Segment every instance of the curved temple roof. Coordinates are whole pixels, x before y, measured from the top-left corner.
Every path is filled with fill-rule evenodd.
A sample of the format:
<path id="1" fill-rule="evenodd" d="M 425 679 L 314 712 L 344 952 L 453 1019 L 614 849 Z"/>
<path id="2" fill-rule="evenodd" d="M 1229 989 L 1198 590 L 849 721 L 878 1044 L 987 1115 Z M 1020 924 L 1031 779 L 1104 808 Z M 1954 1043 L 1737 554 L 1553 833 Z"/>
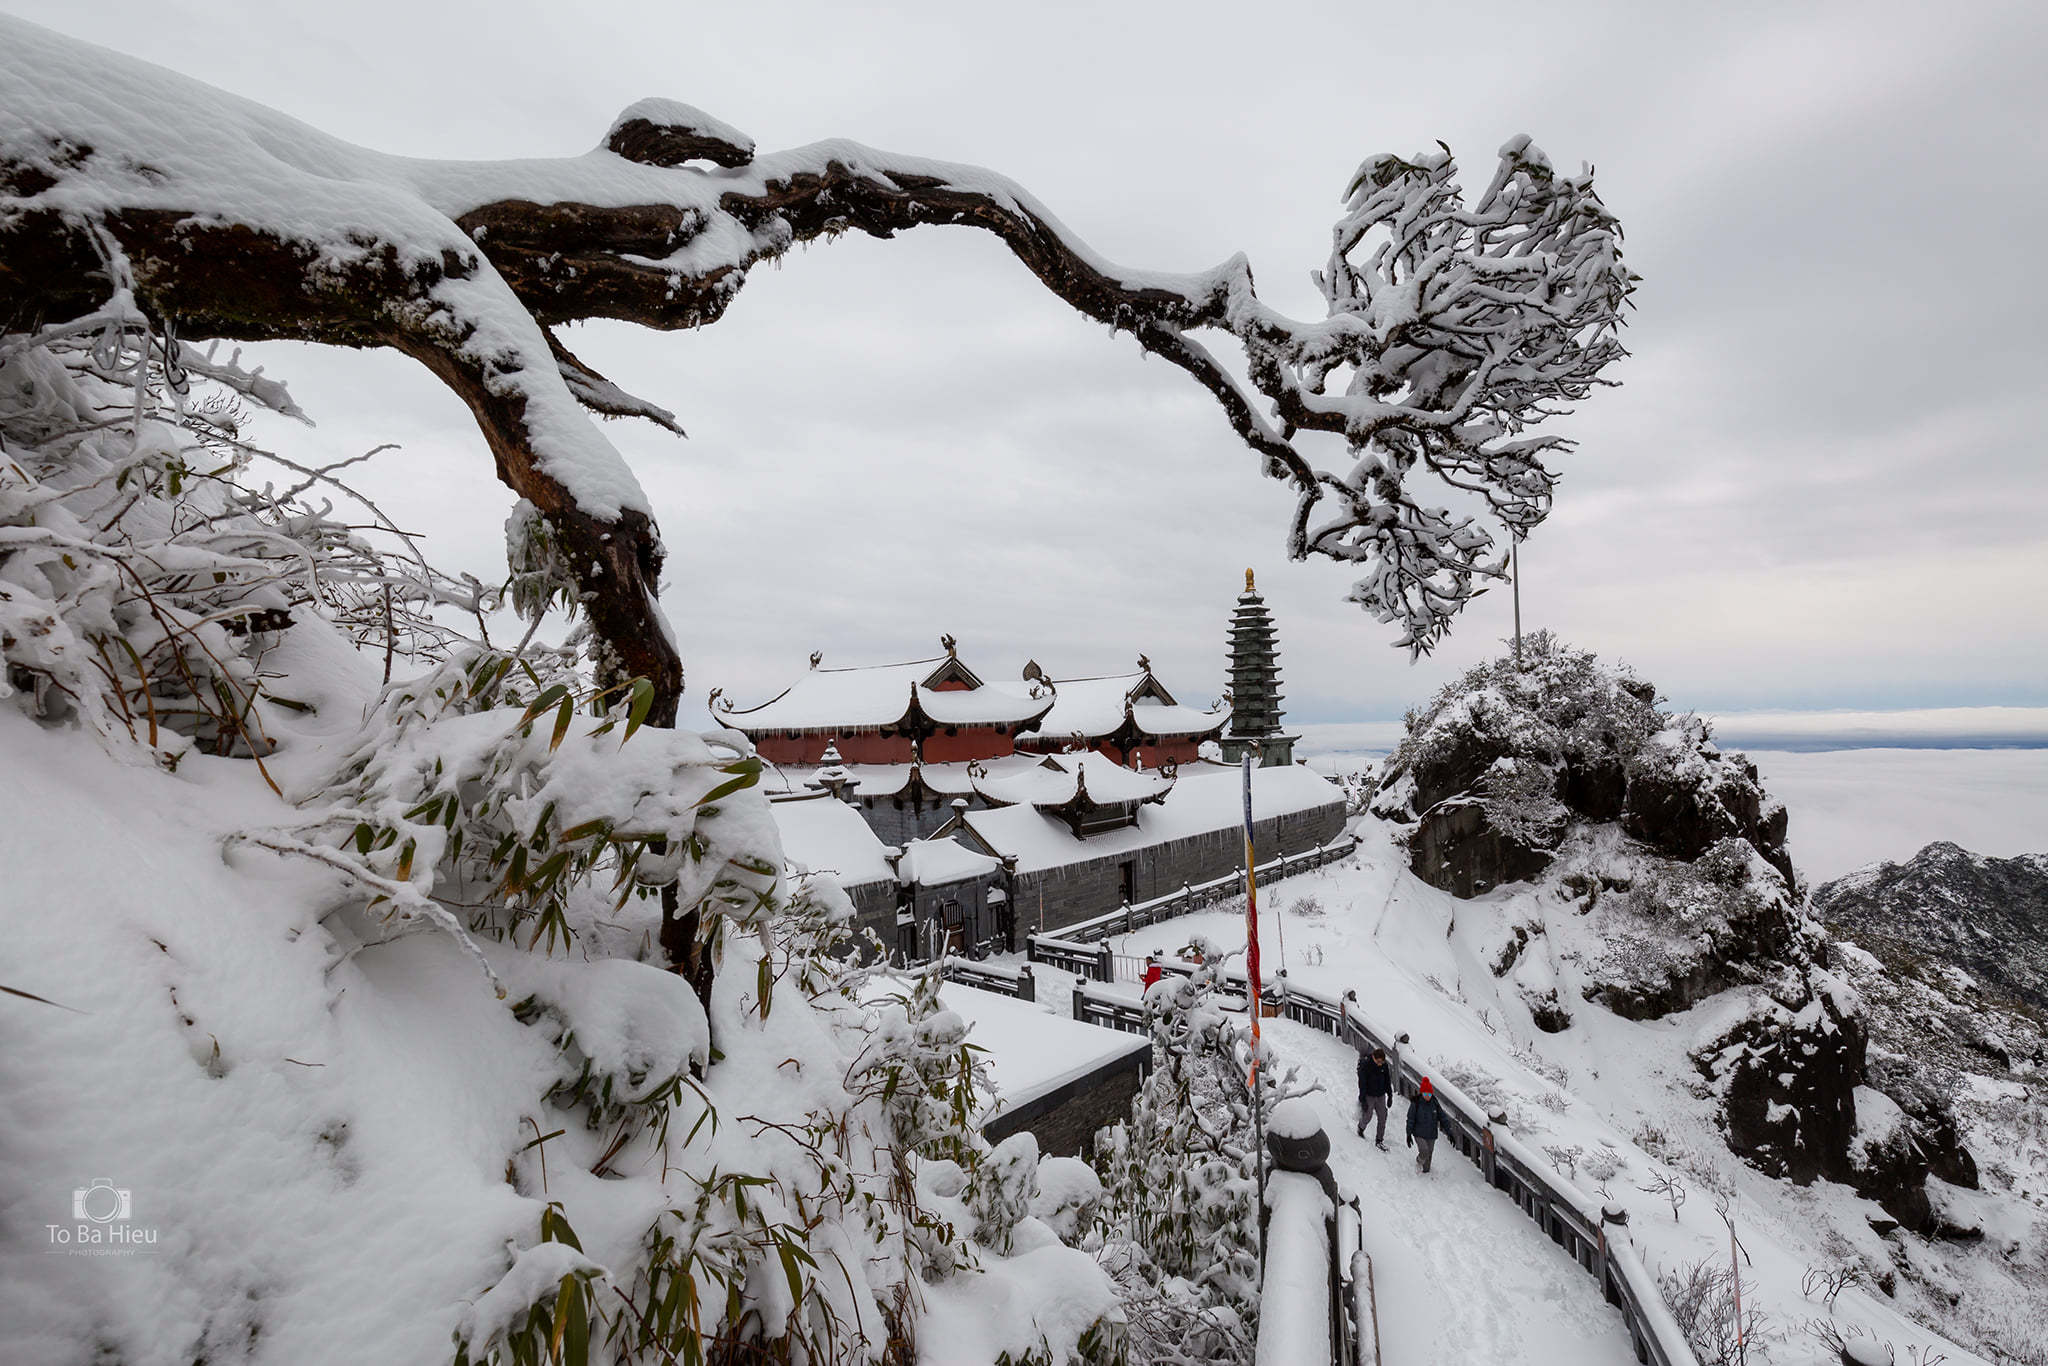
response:
<path id="1" fill-rule="evenodd" d="M 714 706 L 714 718 L 751 736 L 774 731 L 844 734 L 856 731 L 896 728 L 915 731 L 937 726 L 986 725 L 1031 727 L 1055 705 L 1052 690 L 985 686 L 951 654 L 942 657 L 880 666 L 812 670 L 779 695 L 755 707 L 740 710 L 721 698 Z M 961 685 L 949 688 L 934 686 L 946 681 Z"/>
<path id="2" fill-rule="evenodd" d="M 991 773 L 975 778 L 975 791 L 994 805 L 1030 805 L 1043 808 L 1062 808 L 1083 797 L 1095 805 L 1129 802 L 1140 803 L 1161 801 L 1176 782 L 1169 772 L 1130 770 L 1091 750 L 1049 757 L 1031 768 L 1014 768 L 1000 774 Z"/>
<path id="3" fill-rule="evenodd" d="M 1053 707 L 1039 725 L 1039 734 L 1052 739 L 1077 734 L 1091 740 L 1113 736 L 1129 724 L 1142 735 L 1157 738 L 1186 738 L 1218 734 L 1231 718 L 1227 708 L 1207 712 L 1176 703 L 1148 668 L 1125 674 L 1087 678 L 1050 680 L 1057 696 Z M 1004 682 L 990 686 L 1007 690 L 1021 690 L 1025 685 Z"/>

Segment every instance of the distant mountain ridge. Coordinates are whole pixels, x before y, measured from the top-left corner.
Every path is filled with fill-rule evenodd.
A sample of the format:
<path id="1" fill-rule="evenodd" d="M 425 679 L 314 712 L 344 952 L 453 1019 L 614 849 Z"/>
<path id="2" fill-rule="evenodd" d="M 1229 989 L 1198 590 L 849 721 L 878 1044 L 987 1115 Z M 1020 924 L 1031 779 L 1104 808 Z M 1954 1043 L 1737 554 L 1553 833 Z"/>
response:
<path id="1" fill-rule="evenodd" d="M 1812 894 L 1813 911 L 1839 933 L 1886 957 L 1886 950 L 1940 960 L 1969 972 L 1987 991 L 2048 1011 L 2048 853 L 1999 858 L 1975 854 L 1950 841 L 1929 843 L 1908 861 L 1876 863 L 1822 885 Z"/>

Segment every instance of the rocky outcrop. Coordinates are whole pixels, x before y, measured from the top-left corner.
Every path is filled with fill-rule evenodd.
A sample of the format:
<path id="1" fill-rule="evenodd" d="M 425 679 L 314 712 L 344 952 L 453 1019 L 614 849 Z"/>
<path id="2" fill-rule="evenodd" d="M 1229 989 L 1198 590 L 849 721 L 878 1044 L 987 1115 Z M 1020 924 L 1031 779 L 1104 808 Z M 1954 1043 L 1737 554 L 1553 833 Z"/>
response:
<path id="1" fill-rule="evenodd" d="M 1968 973 L 1984 991 L 2048 1011 L 2048 854 L 1999 859 L 1976 854 L 1949 842 L 1927 845 L 1906 863 L 1878 863 L 1821 886 L 1813 894 L 1814 911 L 1835 930 L 1890 961 L 1934 960 Z"/>
<path id="2" fill-rule="evenodd" d="M 1628 1019 L 1653 1019 L 1684 1009 L 1730 988 L 1762 982 L 1787 966 L 1803 968 L 1813 963 L 1815 928 L 1803 916 L 1784 874 L 1763 859 L 1746 840 L 1731 836 L 1720 841 L 1691 863 L 1649 859 L 1626 881 L 1582 873 L 1564 880 L 1565 888 L 1577 886 L 1604 949 L 1587 963 L 1582 996 Z"/>
<path id="3" fill-rule="evenodd" d="M 1627 778 L 1621 821 L 1624 831 L 1670 857 L 1691 862 L 1724 839 L 1743 838 L 1792 883 L 1795 873 L 1784 844 L 1790 823 L 1787 808 L 1764 794 L 1755 765 L 1740 755 L 1724 756 L 1702 735 L 1689 739 L 1681 727 L 1668 744 L 1647 746 Z"/>
<path id="4" fill-rule="evenodd" d="M 1693 1051 L 1694 1063 L 1722 1097 L 1720 1119 L 1729 1148 L 1764 1172 L 1805 1184 L 1820 1178 L 1849 1182 L 1855 1177 L 1850 1147 L 1857 1134 L 1856 1093 L 1864 1078 L 1867 1035 L 1852 994 L 1827 973 L 1786 974 L 1768 991 L 1759 993 L 1746 1011 Z"/>
<path id="5" fill-rule="evenodd" d="M 1408 838 L 1414 872 L 1433 885 L 1467 899 L 1510 882 L 1534 878 L 1548 868 L 1571 825 L 1613 823 L 1663 858 L 1690 863 L 1728 839 L 1743 839 L 1792 886 L 1795 872 L 1785 847 L 1788 812 L 1762 790 L 1754 764 L 1721 752 L 1698 717 L 1668 715 L 1655 706 L 1655 687 L 1541 634 L 1527 641 L 1522 668 L 1504 659 L 1474 669 L 1409 718 L 1408 735 L 1387 765 L 1372 810 L 1383 818 L 1411 826 Z"/>
<path id="6" fill-rule="evenodd" d="M 1470 898 L 1504 884 L 1529 879 L 1541 873 L 1551 862 L 1552 850 L 1519 839 L 1488 821 L 1483 803 L 1469 799 L 1451 799 L 1434 804 L 1421 818 L 1409 839 L 1411 867 L 1418 877 L 1463 898 Z"/>
<path id="7" fill-rule="evenodd" d="M 1855 1091 L 1857 1125 L 1850 1143 L 1850 1181 L 1861 1194 L 1876 1201 L 1897 1224 L 1919 1234 L 1933 1231 L 1933 1209 L 1925 1185 L 1931 1167 L 1901 1108 L 1884 1093 L 1860 1085 Z"/>

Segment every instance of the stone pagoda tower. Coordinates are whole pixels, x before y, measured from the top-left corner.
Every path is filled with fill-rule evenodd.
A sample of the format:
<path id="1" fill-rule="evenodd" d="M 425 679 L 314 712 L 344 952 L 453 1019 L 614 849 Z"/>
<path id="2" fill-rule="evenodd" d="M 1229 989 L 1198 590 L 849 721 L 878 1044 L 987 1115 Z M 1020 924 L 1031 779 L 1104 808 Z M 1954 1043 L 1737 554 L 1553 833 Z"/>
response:
<path id="1" fill-rule="evenodd" d="M 1219 742 L 1226 762 L 1240 763 L 1244 754 L 1253 753 L 1260 767 L 1292 765 L 1294 743 L 1298 737 L 1282 733 L 1277 649 L 1271 616 L 1254 585 L 1253 571 L 1246 569 L 1244 593 L 1239 597 L 1230 626 L 1230 689 L 1232 713 L 1229 729 Z"/>

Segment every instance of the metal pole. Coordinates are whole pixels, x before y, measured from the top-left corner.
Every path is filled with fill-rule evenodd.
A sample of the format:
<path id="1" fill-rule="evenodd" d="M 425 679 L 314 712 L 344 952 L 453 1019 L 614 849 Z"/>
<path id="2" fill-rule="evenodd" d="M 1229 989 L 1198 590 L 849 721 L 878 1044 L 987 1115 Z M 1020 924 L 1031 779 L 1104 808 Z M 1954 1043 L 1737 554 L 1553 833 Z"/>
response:
<path id="1" fill-rule="evenodd" d="M 1251 1026 L 1252 1055 L 1249 1073 L 1249 1091 L 1255 1135 L 1255 1164 L 1258 1200 L 1259 1260 L 1262 1271 L 1266 1257 L 1265 1221 L 1267 1170 L 1259 1065 L 1261 1035 L 1262 989 L 1260 978 L 1252 788 L 1254 761 L 1249 749 L 1242 756 L 1246 888 L 1247 894 L 1247 980 Z"/>
<path id="2" fill-rule="evenodd" d="M 1521 629 L 1521 619 L 1519 595 L 1518 541 L 1511 539 L 1511 578 L 1514 608 L 1515 662 L 1518 671 L 1522 668 Z"/>
<path id="3" fill-rule="evenodd" d="M 1738 1244 L 1732 1207 L 1727 1219 L 1730 1235 L 1731 1281 L 1733 1296 L 1734 1329 L 1739 1360 L 1744 1357 L 1744 1330 L 1742 1310 L 1740 1265 L 1738 1259 Z"/>

